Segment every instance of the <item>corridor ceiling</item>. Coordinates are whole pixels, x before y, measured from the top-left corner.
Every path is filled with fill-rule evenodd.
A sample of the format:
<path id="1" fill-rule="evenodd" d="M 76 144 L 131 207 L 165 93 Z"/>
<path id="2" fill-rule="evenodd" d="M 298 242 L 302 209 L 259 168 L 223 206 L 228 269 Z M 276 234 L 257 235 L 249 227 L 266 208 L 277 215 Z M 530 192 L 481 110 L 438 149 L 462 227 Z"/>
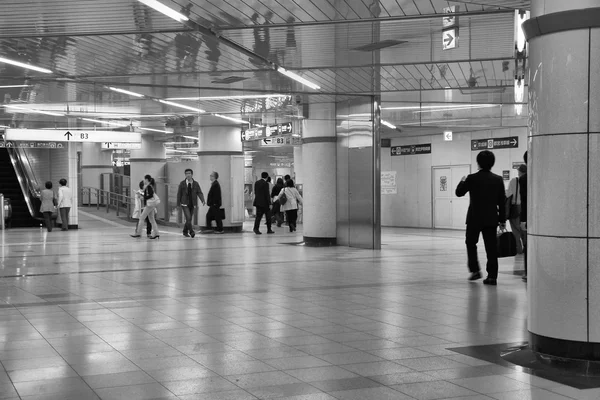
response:
<path id="1" fill-rule="evenodd" d="M 289 95 L 291 100 L 274 111 L 278 117 L 301 114 L 299 104 L 338 101 L 364 95 L 381 95 L 384 105 L 461 102 L 512 103 L 515 70 L 514 51 L 514 10 L 530 9 L 530 1 L 512 0 L 159 0 L 165 5 L 189 17 L 190 22 L 178 22 L 135 0 L 2 0 L 0 18 L 0 56 L 52 70 L 51 75 L 0 63 L 0 96 L 7 102 L 40 111 L 65 110 L 75 116 L 87 115 L 106 120 L 127 119 L 127 114 L 145 126 L 163 130 L 166 121 L 199 114 L 145 98 L 141 99 L 109 90 L 108 86 L 126 89 L 156 99 L 277 93 Z M 255 108 L 249 99 L 230 99 L 214 100 L 176 100 L 192 107 L 237 118 L 249 116 Z M 457 6 L 460 45 L 455 49 L 442 51 L 442 15 L 448 6 Z M 65 123 L 60 118 L 37 113 L 21 115 L 4 107 L 0 112 L 0 125 L 23 124 L 34 126 Z M 286 68 L 319 85 L 320 89 L 314 90 L 278 73 L 277 66 Z M 199 119 L 206 126 L 216 122 L 215 117 L 203 113 Z M 31 85 L 24 88 L 1 88 L 5 85 Z M 113 115 L 118 108 L 124 108 L 120 118 Z"/>

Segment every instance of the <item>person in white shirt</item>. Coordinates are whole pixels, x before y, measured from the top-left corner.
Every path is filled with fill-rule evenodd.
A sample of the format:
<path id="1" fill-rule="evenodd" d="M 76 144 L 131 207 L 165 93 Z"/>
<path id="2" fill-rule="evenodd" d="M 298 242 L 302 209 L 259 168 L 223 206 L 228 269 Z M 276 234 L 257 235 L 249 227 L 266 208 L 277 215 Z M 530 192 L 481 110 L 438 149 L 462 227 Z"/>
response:
<path id="1" fill-rule="evenodd" d="M 62 222 L 62 231 L 68 231 L 69 214 L 72 204 L 73 194 L 71 189 L 67 185 L 67 180 L 63 178 L 59 180 L 60 186 L 58 190 L 58 202 L 57 207 L 59 210 Z"/>
<path id="2" fill-rule="evenodd" d="M 508 217 L 513 235 L 514 235 L 517 245 L 517 253 L 520 254 L 526 249 L 527 241 L 526 231 L 523 230 L 521 226 L 520 216 L 521 210 L 521 184 L 520 179 L 527 171 L 527 166 L 523 164 L 518 167 L 518 177 L 511 180 L 506 195 L 507 199 L 511 199 L 507 209 Z"/>

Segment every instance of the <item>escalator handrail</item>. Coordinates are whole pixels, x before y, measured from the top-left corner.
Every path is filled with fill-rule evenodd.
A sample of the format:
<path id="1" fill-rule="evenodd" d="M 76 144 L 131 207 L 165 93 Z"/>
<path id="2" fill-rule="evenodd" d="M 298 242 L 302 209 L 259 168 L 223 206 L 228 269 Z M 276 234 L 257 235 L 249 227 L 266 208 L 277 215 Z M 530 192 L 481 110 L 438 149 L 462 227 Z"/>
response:
<path id="1" fill-rule="evenodd" d="M 34 188 L 30 176 L 28 176 L 26 169 L 23 165 L 23 160 L 19 156 L 18 149 L 8 148 L 8 152 L 16 174 L 29 211 L 32 217 L 36 217 L 37 213 L 33 204 L 32 197 L 40 198 L 41 196 L 38 188 Z"/>

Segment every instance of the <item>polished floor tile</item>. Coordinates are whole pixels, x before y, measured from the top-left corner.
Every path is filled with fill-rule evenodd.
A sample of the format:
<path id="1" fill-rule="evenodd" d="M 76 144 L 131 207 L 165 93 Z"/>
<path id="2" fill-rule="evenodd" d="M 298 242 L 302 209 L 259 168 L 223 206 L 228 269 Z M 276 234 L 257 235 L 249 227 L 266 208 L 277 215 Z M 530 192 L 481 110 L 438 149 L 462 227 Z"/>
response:
<path id="1" fill-rule="evenodd" d="M 42 400 L 135 399 L 230 400 L 278 399 L 282 400 L 387 399 L 535 400 L 598 399 L 598 391 L 582 391 L 451 350 L 479 345 L 495 345 L 526 340 L 526 287 L 513 272 L 522 269 L 522 258 L 500 260 L 500 283 L 495 289 L 467 281 L 463 232 L 383 228 L 383 248 L 378 252 L 340 247 L 318 248 L 288 245 L 302 240 L 301 234 L 279 232 L 260 237 L 247 233 L 182 237 L 178 229 L 165 227 L 160 241 L 131 240 L 132 224 L 108 214 L 83 209 L 80 231 L 50 234 L 38 229 L 0 230 L 0 363 L 0 398 Z"/>

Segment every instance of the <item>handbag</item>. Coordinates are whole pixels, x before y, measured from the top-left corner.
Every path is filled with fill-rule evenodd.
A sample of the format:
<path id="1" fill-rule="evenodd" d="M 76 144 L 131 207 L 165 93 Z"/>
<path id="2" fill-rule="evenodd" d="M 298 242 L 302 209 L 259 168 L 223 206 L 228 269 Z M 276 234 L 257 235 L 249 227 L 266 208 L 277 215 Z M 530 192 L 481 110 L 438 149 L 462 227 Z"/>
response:
<path id="1" fill-rule="evenodd" d="M 219 211 L 221 221 L 222 219 L 223 221 L 226 217 L 225 214 L 225 210 L 224 208 L 220 208 Z"/>
<path id="2" fill-rule="evenodd" d="M 280 205 L 285 205 L 287 203 L 287 199 L 288 201 L 285 191 L 285 187 L 283 190 L 283 194 L 280 195 L 279 201 Z"/>
<path id="3" fill-rule="evenodd" d="M 151 199 L 148 199 L 146 203 L 149 206 L 153 207 L 157 207 L 161 202 L 160 198 L 159 197 L 155 192 L 154 195 Z"/>
<path id="4" fill-rule="evenodd" d="M 497 235 L 497 254 L 498 258 L 512 257 L 516 255 L 517 251 L 516 240 L 513 234 L 505 229 L 500 229 Z"/>

